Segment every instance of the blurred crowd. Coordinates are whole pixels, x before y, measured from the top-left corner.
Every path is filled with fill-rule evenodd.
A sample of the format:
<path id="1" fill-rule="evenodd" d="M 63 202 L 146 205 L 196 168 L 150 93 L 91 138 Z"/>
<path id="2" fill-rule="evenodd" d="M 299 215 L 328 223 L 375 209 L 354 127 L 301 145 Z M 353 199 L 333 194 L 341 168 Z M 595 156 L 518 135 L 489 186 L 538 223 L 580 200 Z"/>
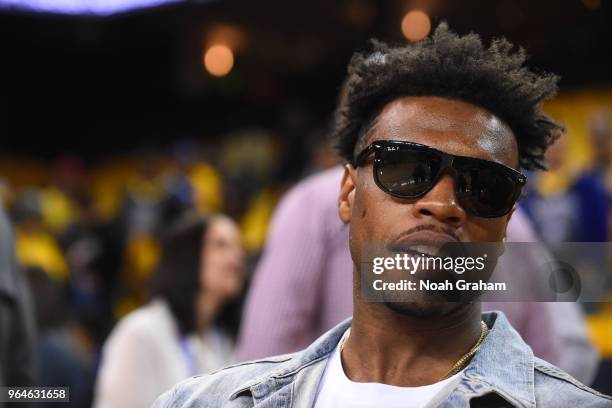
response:
<path id="1" fill-rule="evenodd" d="M 164 149 L 142 148 L 131 153 L 90 161 L 70 154 L 50 161 L 4 155 L 0 160 L 0 200 L 13 225 L 16 261 L 30 289 L 36 325 L 36 385 L 70 386 L 72 403 L 81 406 L 118 406 L 97 394 L 114 385 L 99 378 L 101 370 L 123 370 L 108 360 L 130 345 L 120 339 L 120 328 L 127 337 L 141 335 L 149 325 L 162 331 L 164 317 L 178 321 L 178 353 L 186 358 L 188 370 L 177 369 L 177 378 L 212 369 L 216 365 L 199 363 L 217 356 L 216 366 L 237 360 L 232 351 L 239 331 L 242 304 L 266 241 L 269 224 L 279 200 L 300 178 L 337 165 L 338 161 L 325 142 L 323 130 L 303 136 L 313 138 L 296 146 L 265 129 L 247 129 L 212 140 L 182 139 Z M 609 242 L 612 235 L 612 112 L 598 107 L 580 115 L 587 133 L 578 137 L 569 125 L 567 138 L 559 140 L 549 152 L 550 172 L 531 175 L 527 194 L 521 204 L 539 238 L 545 241 Z M 603 303 L 587 307 L 589 335 L 602 359 L 594 387 L 612 394 L 612 305 Z M 182 287 L 201 287 L 205 300 L 197 301 L 196 312 L 187 312 L 175 294 Z M 179 237 L 197 224 L 204 242 L 188 251 L 185 245 L 177 244 Z M 221 326 L 223 334 L 201 344 L 190 343 L 188 335 L 214 326 Z M 172 276 L 161 290 L 155 278 L 186 272 L 175 268 L 193 269 L 191 281 L 174 282 Z M 227 271 L 241 269 L 239 283 L 216 282 L 211 270 Z M 232 228 L 236 228 L 244 252 L 230 254 Z M 550 110 L 570 109 L 571 97 Z M 227 214 L 225 228 L 214 214 Z M 128 315 L 132 326 L 116 324 Z M 185 218 L 196 219 L 205 224 L 184 223 Z M 186 257 L 192 260 L 191 266 L 181 266 Z M 114 346 L 104 346 L 110 334 Z M 196 314 L 183 322 L 184 313 Z M 318 197 L 314 194 L 308 198 L 314 204 Z M 165 256 L 176 260 L 164 264 Z M 226 285 L 239 285 L 230 291 Z M 325 222 L 314 218 L 309 223 Z M 322 326 L 312 329 L 319 334 Z"/>
<path id="2" fill-rule="evenodd" d="M 38 161 L 6 156 L 0 160 L 0 198 L 14 225 L 16 258 L 30 285 L 36 311 L 38 331 L 39 384 L 70 385 L 73 399 L 87 406 L 91 401 L 95 374 L 100 361 L 100 350 L 115 323 L 151 298 L 151 279 L 160 261 L 163 237 L 174 222 L 189 214 L 203 217 L 222 212 L 237 221 L 249 264 L 255 261 L 264 243 L 267 225 L 275 204 L 290 184 L 302 172 L 334 164 L 335 159 L 328 148 L 315 145 L 307 146 L 307 165 L 295 160 L 288 171 L 284 158 L 288 148 L 270 132 L 249 129 L 223 137 L 221 141 L 180 140 L 165 150 L 143 149 L 128 155 L 110 157 L 92 164 L 76 156 L 64 156 L 52 161 Z M 238 327 L 235 321 L 230 333 L 234 335 Z"/>

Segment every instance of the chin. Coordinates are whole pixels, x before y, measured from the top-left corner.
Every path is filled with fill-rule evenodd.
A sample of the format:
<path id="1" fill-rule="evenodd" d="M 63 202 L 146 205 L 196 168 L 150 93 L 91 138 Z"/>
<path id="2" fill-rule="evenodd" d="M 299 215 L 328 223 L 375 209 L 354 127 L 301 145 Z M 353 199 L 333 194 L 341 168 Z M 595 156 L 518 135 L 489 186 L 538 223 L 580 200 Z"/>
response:
<path id="1" fill-rule="evenodd" d="M 446 315 L 452 313 L 469 305 L 469 303 L 443 302 L 420 301 L 418 302 L 384 302 L 385 306 L 394 312 L 402 315 L 419 318 L 425 318 L 445 316 Z"/>

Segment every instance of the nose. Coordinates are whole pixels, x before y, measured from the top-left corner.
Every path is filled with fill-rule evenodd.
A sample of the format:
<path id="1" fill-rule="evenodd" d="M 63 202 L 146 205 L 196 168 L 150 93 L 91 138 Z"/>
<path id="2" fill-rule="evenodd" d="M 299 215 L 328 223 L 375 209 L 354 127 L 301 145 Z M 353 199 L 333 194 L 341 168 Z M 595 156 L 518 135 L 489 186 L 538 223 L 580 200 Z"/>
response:
<path id="1" fill-rule="evenodd" d="M 463 208 L 458 203 L 455 195 L 454 182 L 451 176 L 447 174 L 443 176 L 429 192 L 414 203 L 412 208 L 413 214 L 416 218 L 424 218 L 429 217 L 434 218 L 439 222 L 454 228 L 458 227 L 465 223 L 467 215 Z"/>

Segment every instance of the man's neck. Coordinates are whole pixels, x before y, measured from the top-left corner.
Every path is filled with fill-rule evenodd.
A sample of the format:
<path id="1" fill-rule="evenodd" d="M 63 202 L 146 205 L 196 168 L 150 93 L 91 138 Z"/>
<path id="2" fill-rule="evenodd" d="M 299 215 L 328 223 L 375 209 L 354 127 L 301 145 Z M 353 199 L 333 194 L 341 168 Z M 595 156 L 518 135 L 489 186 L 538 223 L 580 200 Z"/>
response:
<path id="1" fill-rule="evenodd" d="M 426 317 L 414 317 L 399 313 L 380 303 L 365 303 L 355 298 L 355 306 L 351 331 L 342 353 L 342 361 L 345 372 L 350 379 L 357 382 L 374 382 L 405 387 L 411 387 L 432 384 L 440 381 L 456 362 L 475 345 L 481 334 L 480 303 L 466 305 L 444 316 Z"/>

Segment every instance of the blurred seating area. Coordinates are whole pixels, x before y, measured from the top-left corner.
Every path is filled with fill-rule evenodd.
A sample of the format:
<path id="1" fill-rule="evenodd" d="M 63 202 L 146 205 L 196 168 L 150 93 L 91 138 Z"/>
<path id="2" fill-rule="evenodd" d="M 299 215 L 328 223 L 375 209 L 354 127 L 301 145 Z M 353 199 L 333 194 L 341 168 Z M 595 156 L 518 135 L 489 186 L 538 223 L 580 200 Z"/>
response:
<path id="1" fill-rule="evenodd" d="M 16 239 L 16 257 L 29 282 L 35 303 L 39 336 L 39 364 L 40 384 L 71 385 L 74 397 L 89 401 L 102 345 L 116 321 L 149 300 L 150 279 L 160 257 L 160 238 L 171 223 L 187 213 L 203 215 L 223 212 L 238 221 L 251 265 L 255 261 L 264 243 L 268 221 L 276 203 L 292 181 L 283 165 L 282 145 L 264 130 L 246 130 L 240 133 L 225 136 L 216 141 L 179 140 L 166 150 L 147 147 L 129 154 L 113 156 L 91 163 L 77 156 L 67 155 L 48 161 L 11 155 L 0 157 L 0 196 L 14 223 Z M 309 159 L 309 165 L 327 166 L 335 162 L 329 151 L 325 160 Z M 298 174 L 306 169 L 296 162 L 292 174 Z"/>

